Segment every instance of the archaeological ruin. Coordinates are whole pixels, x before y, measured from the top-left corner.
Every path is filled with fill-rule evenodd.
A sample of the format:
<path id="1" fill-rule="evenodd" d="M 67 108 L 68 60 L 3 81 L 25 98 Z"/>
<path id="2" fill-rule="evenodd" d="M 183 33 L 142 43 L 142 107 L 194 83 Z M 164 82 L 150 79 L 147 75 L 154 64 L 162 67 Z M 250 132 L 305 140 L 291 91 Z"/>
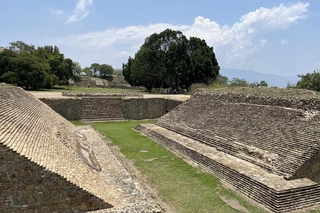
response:
<path id="1" fill-rule="evenodd" d="M 190 160 L 216 176 L 236 190 L 263 205 L 273 212 L 288 212 L 320 204 L 320 129 L 319 125 L 320 119 L 320 99 L 283 98 L 265 97 L 257 95 L 251 95 L 232 93 L 222 93 L 206 91 L 198 91 L 187 101 L 183 103 L 167 114 L 156 120 L 155 124 L 146 124 L 137 126 L 136 129 L 169 149 Z"/>
<path id="2" fill-rule="evenodd" d="M 112 94 L 100 93 L 64 93 L 62 98 L 37 98 L 17 87 L 4 86 L 0 89 L 0 212 L 89 212 L 161 212 L 158 206 L 141 188 L 108 147 L 103 138 L 89 126 L 76 127 L 66 120 L 113 120 L 158 118 L 154 124 L 138 125 L 135 129 L 186 159 L 213 174 L 230 187 L 261 204 L 272 212 L 290 212 L 320 205 L 320 126 L 320 98 L 280 97 L 259 94 L 259 88 L 254 94 L 201 90 L 195 93 L 186 102 L 161 98 L 144 98 L 138 93 L 116 93 Z"/>
<path id="3" fill-rule="evenodd" d="M 20 88 L 5 86 L 0 88 L 0 194 L 0 212 L 85 212 L 89 211 L 96 212 L 160 212 L 159 208 L 147 194 L 140 187 L 108 147 L 102 137 L 95 132 L 91 127 L 87 126 L 77 128 L 45 104 Z"/>
<path id="4" fill-rule="evenodd" d="M 68 120 L 88 120 L 92 121 L 107 120 L 123 120 L 128 119 L 137 120 L 158 118 L 169 112 L 184 101 L 179 100 L 160 98 L 144 98 L 141 93 L 78 93 L 72 92 L 74 93 L 63 92 L 61 98 L 49 98 L 51 97 L 40 98 L 40 100 L 50 106 L 54 110 Z"/>

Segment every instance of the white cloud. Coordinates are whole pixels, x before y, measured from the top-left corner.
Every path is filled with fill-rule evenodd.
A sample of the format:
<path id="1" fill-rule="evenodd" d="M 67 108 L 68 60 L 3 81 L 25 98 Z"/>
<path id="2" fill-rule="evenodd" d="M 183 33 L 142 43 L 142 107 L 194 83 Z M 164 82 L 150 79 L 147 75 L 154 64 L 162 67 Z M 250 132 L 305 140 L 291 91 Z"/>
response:
<path id="1" fill-rule="evenodd" d="M 288 28 L 297 23 L 298 20 L 305 19 L 309 3 L 303 3 L 299 2 L 294 4 L 280 4 L 279 6 L 271 8 L 261 8 L 243 15 L 237 22 L 230 26 L 227 25 L 221 26 L 214 21 L 200 16 L 196 17 L 193 24 L 189 26 L 185 25 L 174 25 L 163 23 L 148 25 L 131 26 L 123 28 L 111 28 L 101 31 L 75 35 L 59 39 L 55 43 L 73 48 L 77 51 L 90 52 L 91 57 L 98 62 L 108 58 L 110 63 L 118 67 L 121 59 L 121 63 L 127 60 L 128 55 L 133 56 L 135 52 L 139 49 L 145 38 L 155 32 L 160 32 L 168 28 L 182 31 L 187 37 L 194 36 L 205 39 L 209 46 L 213 46 L 217 55 L 219 63 L 226 66 L 253 62 L 251 56 L 262 48 L 266 43 L 266 39 L 260 39 L 257 45 L 253 41 L 258 35 L 263 35 Z M 80 0 L 77 5 L 75 15 L 68 19 L 68 23 L 80 20 L 89 12 L 85 9 L 88 5 L 92 4 L 92 0 Z M 82 56 L 77 53 L 78 57 L 77 60 L 86 61 L 89 63 L 90 58 L 85 56 Z"/>
<path id="2" fill-rule="evenodd" d="M 64 11 L 59 9 L 56 10 L 50 9 L 51 14 L 52 14 L 57 17 L 60 17 L 64 15 Z"/>
<path id="3" fill-rule="evenodd" d="M 286 39 L 282 39 L 280 43 L 282 45 L 280 46 L 284 46 L 288 45 L 288 41 Z"/>
<path id="4" fill-rule="evenodd" d="M 78 1 L 72 15 L 67 19 L 65 23 L 67 24 L 71 23 L 78 22 L 83 19 L 89 15 L 89 11 L 88 11 L 87 7 L 92 5 L 93 4 L 93 0 L 78 0 Z"/>
<path id="5" fill-rule="evenodd" d="M 259 39 L 259 44 L 261 47 L 265 46 L 266 42 L 267 42 L 266 39 Z"/>

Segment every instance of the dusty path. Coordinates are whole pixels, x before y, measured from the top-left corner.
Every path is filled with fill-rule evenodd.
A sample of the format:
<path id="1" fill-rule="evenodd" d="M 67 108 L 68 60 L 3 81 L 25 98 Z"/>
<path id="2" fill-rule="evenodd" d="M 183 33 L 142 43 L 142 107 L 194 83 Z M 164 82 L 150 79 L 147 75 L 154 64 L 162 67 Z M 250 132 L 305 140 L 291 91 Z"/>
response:
<path id="1" fill-rule="evenodd" d="M 190 97 L 190 95 L 178 94 L 174 95 L 166 94 L 167 95 L 161 94 L 143 94 L 143 97 L 146 98 L 162 98 L 178 100 L 184 101 L 189 99 Z M 36 91 L 28 91 L 37 98 L 71 98 L 69 97 L 62 96 L 62 92 L 58 92 Z"/>

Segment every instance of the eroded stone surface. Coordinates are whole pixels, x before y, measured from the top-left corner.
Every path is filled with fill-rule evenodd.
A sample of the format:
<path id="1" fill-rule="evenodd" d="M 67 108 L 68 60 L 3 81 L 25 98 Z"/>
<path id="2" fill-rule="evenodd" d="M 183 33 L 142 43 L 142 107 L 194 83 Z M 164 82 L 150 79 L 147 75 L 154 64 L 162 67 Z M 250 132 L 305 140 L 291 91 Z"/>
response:
<path id="1" fill-rule="evenodd" d="M 320 166 L 319 161 L 320 157 L 320 128 L 318 124 L 320 120 L 319 107 L 320 99 L 287 98 L 229 93 L 221 93 L 206 91 L 198 91 L 190 99 L 156 121 L 156 125 L 139 125 L 137 129 L 182 156 L 195 162 L 244 194 L 264 205 L 274 212 L 285 212 L 320 204 Z"/>
<path id="2" fill-rule="evenodd" d="M 55 112 L 46 105 L 21 89 L 13 87 L 0 88 L 0 208 L 0 212 L 85 212 L 99 209 L 104 212 L 123 212 L 124 208 L 130 212 L 134 212 L 138 209 L 147 212 L 160 212 L 159 208 L 153 202 L 139 187 L 130 175 L 112 154 L 102 139 L 98 137 L 93 129 L 79 130 L 73 125 Z"/>

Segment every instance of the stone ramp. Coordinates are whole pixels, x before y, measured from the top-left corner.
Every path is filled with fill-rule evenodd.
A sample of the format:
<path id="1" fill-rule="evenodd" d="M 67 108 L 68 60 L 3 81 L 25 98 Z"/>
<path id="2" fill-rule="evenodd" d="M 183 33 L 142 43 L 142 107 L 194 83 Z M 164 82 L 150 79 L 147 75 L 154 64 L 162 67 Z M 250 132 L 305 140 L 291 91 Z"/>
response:
<path id="1" fill-rule="evenodd" d="M 250 96 L 225 93 L 217 93 L 213 91 L 199 91 L 192 95 L 191 98 L 157 120 L 154 125 L 139 126 L 137 129 L 183 156 L 192 160 L 214 174 L 225 182 L 229 183 L 237 190 L 264 205 L 274 212 L 287 212 L 319 204 L 320 182 L 320 125 L 320 113 L 316 105 L 320 100 L 291 99 L 275 98 L 264 96 Z"/>
<path id="2" fill-rule="evenodd" d="M 96 78 L 95 81 L 95 83 L 97 87 L 101 87 L 104 88 L 105 86 L 103 79 Z"/>
<path id="3" fill-rule="evenodd" d="M 120 170 L 117 174 L 117 167 L 111 169 L 106 163 L 102 163 L 108 166 L 102 168 L 100 163 L 95 156 L 95 150 L 90 145 L 91 138 L 87 141 L 87 137 L 72 124 L 56 113 L 46 105 L 21 89 L 13 87 L 0 88 L 0 145 L 5 150 L 9 150 L 13 153 L 10 159 L 18 159 L 21 155 L 26 163 L 31 162 L 34 167 L 40 171 L 38 176 L 42 174 L 41 169 L 59 181 L 61 181 L 66 185 L 73 185 L 78 191 L 82 192 L 82 197 L 95 197 L 94 203 L 103 201 L 99 208 L 104 208 L 114 206 L 114 208 L 122 209 L 129 205 L 136 202 L 133 195 L 124 193 L 125 190 L 117 185 L 117 181 L 121 182 L 119 178 Z M 159 212 L 156 207 L 152 209 L 153 204 L 151 200 L 145 199 L 145 202 L 150 205 L 146 212 Z M 67 195 L 68 200 L 76 195 L 72 193 Z M 29 204 L 24 203 L 25 212 L 29 208 Z M 5 167 L 1 167 L 0 174 L 1 178 L 3 172 Z M 65 206 L 65 212 L 73 211 Z M 11 197 L 19 196 L 12 191 Z M 79 208 L 86 208 L 81 203 Z M 141 191 L 136 186 L 135 191 Z M 15 208 L 14 202 L 10 207 Z M 135 187 L 135 182 L 130 184 Z M 6 177 L 13 181 L 12 177 Z M 87 210 L 93 210 L 89 206 Z M 41 199 L 36 201 L 42 203 Z M 47 180 L 49 177 L 42 177 Z M 51 194 L 45 194 L 46 197 Z M 100 143 L 100 147 L 104 146 Z M 109 154 L 108 158 L 112 158 Z"/>
<path id="4" fill-rule="evenodd" d="M 214 99 L 210 99 L 193 97 L 156 121 L 156 124 L 181 134 L 203 142 L 209 146 L 215 147 L 227 153 L 256 164 L 269 171 L 271 171 L 290 179 L 300 177 L 306 174 L 297 176 L 303 165 L 310 161 L 315 156 L 319 154 L 320 146 L 320 128 L 318 124 L 320 120 L 319 112 L 314 112 L 311 115 L 302 110 L 286 108 L 278 106 L 271 106 L 241 103 L 234 103 L 221 101 Z"/>
<path id="5" fill-rule="evenodd" d="M 140 186 L 132 176 L 113 153 L 111 149 L 106 146 L 106 143 L 101 136 L 96 133 L 92 127 L 88 126 L 79 127 L 79 131 L 88 138 L 90 138 L 89 142 L 88 142 L 102 168 L 100 175 L 103 182 L 107 189 L 111 187 L 108 186 L 113 186 L 117 191 L 114 195 L 120 192 L 122 196 L 117 198 L 117 204 L 115 204 L 113 208 L 97 210 L 91 212 L 104 213 L 118 213 L 122 212 L 135 213 L 141 212 L 150 213 L 160 213 L 161 211 L 159 207 L 155 204 L 148 194 L 145 193 Z M 104 193 L 113 194 L 113 192 L 108 190 Z"/>
<path id="6" fill-rule="evenodd" d="M 146 124 L 144 125 L 138 125 L 135 129 L 139 131 L 179 155 L 195 162 L 203 168 L 218 177 L 224 182 L 229 184 L 242 193 L 265 206 L 273 212 L 288 212 L 316 205 L 320 203 L 320 185 L 306 178 L 293 180 L 286 180 L 281 176 L 269 172 L 254 164 L 220 151 L 213 147 L 208 146 L 196 140 L 181 135 L 169 130 L 153 124 Z"/>

